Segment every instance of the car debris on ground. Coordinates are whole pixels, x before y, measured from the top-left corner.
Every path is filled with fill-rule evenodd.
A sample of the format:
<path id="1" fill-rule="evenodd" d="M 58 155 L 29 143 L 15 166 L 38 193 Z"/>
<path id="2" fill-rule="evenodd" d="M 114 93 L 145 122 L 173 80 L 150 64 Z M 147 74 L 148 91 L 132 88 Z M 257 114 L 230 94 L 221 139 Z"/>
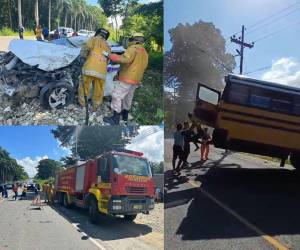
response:
<path id="1" fill-rule="evenodd" d="M 80 80 L 81 65 L 79 60 L 80 50 L 89 37 L 79 36 L 54 40 L 50 42 L 45 42 L 25 40 L 12 40 L 9 46 L 9 52 L 0 52 L 0 124 L 7 125 L 18 125 L 22 124 L 27 125 L 49 124 L 66 125 L 77 125 L 84 124 L 85 118 L 85 110 L 77 104 L 77 91 Z M 95 112 L 90 111 L 90 124 L 103 124 L 103 117 L 110 113 L 110 96 L 114 86 L 114 77 L 117 73 L 120 66 L 116 64 L 109 64 L 104 96 L 105 96 L 104 102 L 101 108 Z M 124 48 L 115 44 L 110 43 L 113 52 L 121 54 L 124 52 Z"/>

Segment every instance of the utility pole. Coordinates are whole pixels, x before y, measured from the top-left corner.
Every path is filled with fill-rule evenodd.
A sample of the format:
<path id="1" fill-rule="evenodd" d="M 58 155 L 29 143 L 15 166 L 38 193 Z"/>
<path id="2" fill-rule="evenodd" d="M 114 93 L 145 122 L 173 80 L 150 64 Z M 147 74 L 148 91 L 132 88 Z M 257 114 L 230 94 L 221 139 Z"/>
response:
<path id="1" fill-rule="evenodd" d="M 244 38 L 245 28 L 243 24 L 242 27 L 242 36 L 237 39 L 234 34 L 231 38 L 231 42 L 235 43 L 239 45 L 240 45 L 240 50 L 236 50 L 238 54 L 240 57 L 240 74 L 244 73 L 243 72 L 243 68 L 244 52 L 244 48 L 246 47 L 250 49 L 254 47 L 254 42 L 251 43 L 251 44 L 244 42 Z"/>

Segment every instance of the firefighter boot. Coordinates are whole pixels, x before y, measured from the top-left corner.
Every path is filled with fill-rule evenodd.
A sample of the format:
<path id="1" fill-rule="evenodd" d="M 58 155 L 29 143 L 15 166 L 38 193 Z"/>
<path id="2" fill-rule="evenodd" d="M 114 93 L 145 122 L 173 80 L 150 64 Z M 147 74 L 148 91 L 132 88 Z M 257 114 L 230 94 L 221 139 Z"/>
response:
<path id="1" fill-rule="evenodd" d="M 122 120 L 126 122 L 128 121 L 128 117 L 129 111 L 124 109 L 123 109 L 121 113 L 122 117 Z"/>
<path id="2" fill-rule="evenodd" d="M 109 123 L 111 125 L 119 125 L 120 119 L 120 114 L 122 113 L 117 113 L 115 110 L 113 116 L 109 117 L 104 117 L 103 120 L 105 123 Z"/>

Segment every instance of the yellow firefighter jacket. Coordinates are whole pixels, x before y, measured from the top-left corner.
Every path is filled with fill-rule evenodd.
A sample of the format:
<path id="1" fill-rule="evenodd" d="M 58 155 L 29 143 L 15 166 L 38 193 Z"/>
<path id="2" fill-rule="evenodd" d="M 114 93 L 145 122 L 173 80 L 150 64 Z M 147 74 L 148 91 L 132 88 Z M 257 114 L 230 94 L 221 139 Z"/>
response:
<path id="1" fill-rule="evenodd" d="M 110 48 L 107 42 L 102 37 L 98 36 L 89 39 L 82 49 L 81 52 L 81 56 L 86 57 L 87 57 L 87 59 L 83 67 L 83 75 L 86 75 L 95 77 L 100 79 L 104 79 L 106 78 L 107 68 L 107 59 L 103 54 L 104 51 L 110 53 Z"/>
<path id="2" fill-rule="evenodd" d="M 114 54 L 111 58 L 111 60 L 122 64 L 120 70 L 118 79 L 121 81 L 131 84 L 139 84 L 143 77 L 145 71 L 148 65 L 148 54 L 145 48 L 141 45 L 135 44 L 137 45 L 132 45 L 128 47 L 124 54 L 119 56 Z"/>

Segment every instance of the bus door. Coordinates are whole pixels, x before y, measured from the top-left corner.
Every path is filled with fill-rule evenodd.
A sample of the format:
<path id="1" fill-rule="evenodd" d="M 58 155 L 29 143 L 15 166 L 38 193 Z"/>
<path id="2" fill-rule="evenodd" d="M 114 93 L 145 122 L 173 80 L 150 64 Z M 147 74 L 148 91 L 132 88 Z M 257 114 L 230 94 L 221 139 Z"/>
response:
<path id="1" fill-rule="evenodd" d="M 212 127 L 216 126 L 217 117 L 218 113 L 218 106 L 220 98 L 221 93 L 220 92 L 216 90 L 199 83 L 198 86 L 197 91 L 196 102 L 194 110 L 194 114 L 196 118 L 200 120 L 202 123 Z"/>

